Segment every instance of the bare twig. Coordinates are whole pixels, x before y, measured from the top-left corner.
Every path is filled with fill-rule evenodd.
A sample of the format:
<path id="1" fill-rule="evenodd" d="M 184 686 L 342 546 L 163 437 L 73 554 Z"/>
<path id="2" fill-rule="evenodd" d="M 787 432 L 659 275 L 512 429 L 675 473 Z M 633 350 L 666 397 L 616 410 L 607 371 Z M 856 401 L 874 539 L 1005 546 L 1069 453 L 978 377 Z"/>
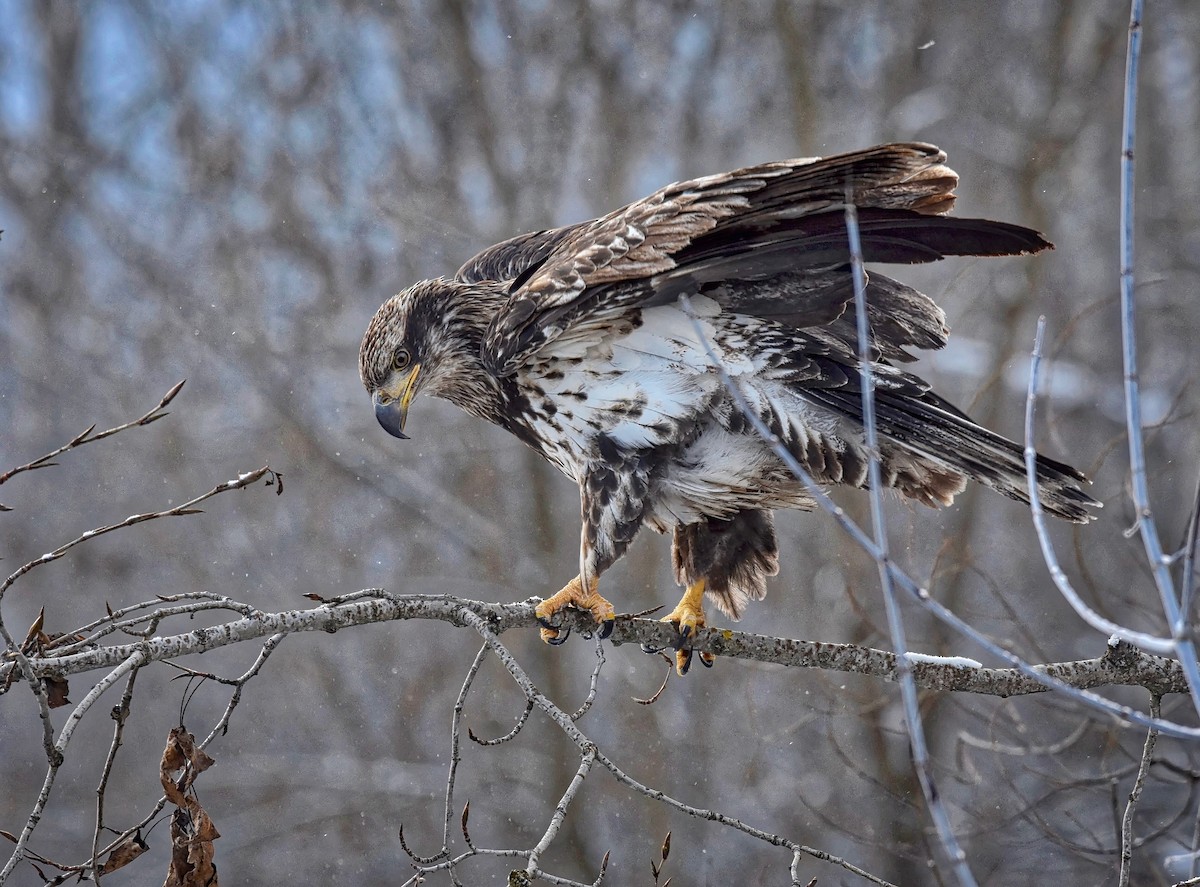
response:
<path id="1" fill-rule="evenodd" d="M 254 607 L 225 596 L 203 591 L 193 591 L 160 596 L 151 601 L 145 601 L 116 610 L 110 610 L 106 615 L 59 637 L 46 647 L 47 651 L 53 650 L 56 655 L 65 655 L 85 649 L 94 649 L 99 640 L 113 633 L 120 632 L 126 635 L 147 639 L 154 637 L 163 621 L 173 616 L 188 615 L 209 611 L 229 610 L 250 618 L 258 612 Z M 175 606 L 163 606 L 181 601 L 193 601 Z M 123 618 L 132 613 L 141 613 L 128 619 Z"/>
<path id="2" fill-rule="evenodd" d="M 875 410 L 874 376 L 872 371 L 871 342 L 861 242 L 856 209 L 848 196 L 844 211 L 851 261 L 855 301 L 863 422 L 868 454 L 868 472 L 872 527 L 877 554 L 876 560 L 891 641 L 897 657 L 897 671 L 913 762 L 930 814 L 936 827 L 939 839 L 960 884 L 969 886 L 976 883 L 936 787 L 918 704 L 917 689 L 908 658 L 904 624 L 895 594 L 883 504 L 883 488 Z"/>
<path id="3" fill-rule="evenodd" d="M 1039 386 L 1045 325 L 1045 317 L 1041 316 L 1038 320 L 1031 360 L 1026 402 L 1024 441 L 1024 456 L 1032 519 L 1040 545 L 1043 557 L 1051 577 L 1062 596 L 1082 619 L 1095 629 L 1151 652 L 1163 655 L 1172 655 L 1176 648 L 1176 641 L 1170 638 L 1162 638 L 1127 628 L 1104 617 L 1090 608 L 1077 593 L 1059 562 L 1046 522 L 1037 481 L 1037 452 L 1034 444 L 1037 394 Z"/>
<path id="4" fill-rule="evenodd" d="M 584 749 L 578 769 L 555 808 L 549 824 L 541 839 L 530 852 L 526 871 L 532 878 L 540 875 L 539 861 L 542 854 L 547 850 L 558 833 L 565 818 L 568 807 L 580 790 L 596 759 L 597 749 L 593 746 Z"/>
<path id="5" fill-rule="evenodd" d="M 1200 476 L 1198 476 L 1196 489 L 1184 544 L 1181 581 L 1180 609 L 1183 625 L 1190 625 L 1196 579 L 1196 556 L 1200 525 Z"/>
<path id="6" fill-rule="evenodd" d="M 590 676 L 588 693 L 581 705 L 571 716 L 573 720 L 577 721 L 589 711 L 597 696 L 599 677 L 605 661 L 603 644 L 597 633 L 594 640 L 596 653 L 596 663 Z"/>
<path id="7" fill-rule="evenodd" d="M 666 671 L 662 682 L 659 687 L 651 696 L 646 698 L 632 697 L 633 701 L 641 705 L 649 705 L 654 704 L 665 690 L 675 669 L 673 660 L 660 650 L 657 652 L 666 665 Z"/>
<path id="8" fill-rule="evenodd" d="M 134 687 L 139 670 L 135 667 L 129 673 L 120 702 L 112 710 L 111 714 L 115 722 L 114 734 L 102 771 L 101 778 L 96 790 L 97 796 L 96 822 L 93 834 L 91 857 L 93 879 L 98 885 L 103 874 L 99 849 L 100 836 L 104 828 L 104 804 L 107 785 L 117 753 L 122 744 L 125 723 L 130 713 Z"/>
<path id="9" fill-rule="evenodd" d="M 1148 731 L 1134 784 L 1130 792 L 1121 823 L 1121 855 L 1119 881 L 1119 887 L 1128 887 L 1132 863 L 1133 841 L 1133 817 L 1136 806 L 1140 798 L 1153 755 L 1159 732 L 1152 727 Z M 1150 704 L 1151 717 L 1159 718 L 1161 709 L 1161 697 L 1153 694 Z"/>
<path id="10" fill-rule="evenodd" d="M 481 739 L 468 727 L 468 736 L 474 742 L 482 746 L 493 746 L 502 744 L 510 741 L 517 736 L 527 721 L 533 709 L 532 703 L 527 700 L 522 713 L 518 718 L 514 726 L 508 733 L 493 739 Z"/>
<path id="11" fill-rule="evenodd" d="M 442 850 L 440 854 L 435 854 L 435 859 L 448 855 L 450 843 L 450 831 L 453 814 L 453 795 L 458 766 L 461 762 L 460 741 L 462 715 L 467 695 L 488 653 L 488 646 L 482 645 L 475 656 L 464 680 L 453 709 L 451 729 L 451 753 L 447 781 L 445 800 L 445 814 Z"/>
<path id="12" fill-rule="evenodd" d="M 0 474 L 0 485 L 20 473 L 53 466 L 53 459 L 72 449 L 91 443 L 99 441 L 131 428 L 148 425 L 168 415 L 164 410 L 181 390 L 187 380 L 182 380 L 174 385 L 162 398 L 156 406 L 139 418 L 94 434 L 95 425 L 91 426 L 64 445 L 28 463 Z M 12 510 L 1 506 L 0 510 Z"/>
<path id="13" fill-rule="evenodd" d="M 225 735 L 228 730 L 228 725 L 234 711 L 240 702 L 243 689 L 248 682 L 260 672 L 275 649 L 280 645 L 287 635 L 283 632 L 272 635 L 263 646 L 253 664 L 240 677 L 230 680 L 212 676 L 217 681 L 234 685 L 235 689 L 223 713 L 207 736 L 197 744 L 197 748 L 204 749 L 219 735 Z"/>
<path id="14" fill-rule="evenodd" d="M 73 548 L 99 536 L 144 522 L 167 517 L 188 515 L 202 513 L 196 506 L 205 501 L 222 493 L 247 487 L 267 476 L 267 485 L 277 485 L 281 476 L 266 465 L 254 471 L 247 472 L 234 479 L 219 485 L 207 492 L 175 507 L 155 512 L 134 514 L 119 522 L 95 528 L 24 565 L 8 576 L 0 586 L 0 599 L 15 582 L 34 568 L 59 559 Z"/>
<path id="15" fill-rule="evenodd" d="M 1186 629 L 1187 614 L 1181 610 L 1170 568 L 1170 560 L 1164 553 L 1150 502 L 1143 435 L 1136 335 L 1136 301 L 1134 281 L 1134 170 L 1137 109 L 1137 83 L 1143 21 L 1143 0 L 1131 0 L 1122 132 L 1121 170 L 1120 277 L 1122 345 L 1126 415 L 1132 489 L 1138 524 L 1150 569 L 1159 592 L 1160 601 L 1175 643 L 1175 651 L 1188 681 L 1194 709 L 1200 712 L 1200 670 L 1195 645 Z"/>

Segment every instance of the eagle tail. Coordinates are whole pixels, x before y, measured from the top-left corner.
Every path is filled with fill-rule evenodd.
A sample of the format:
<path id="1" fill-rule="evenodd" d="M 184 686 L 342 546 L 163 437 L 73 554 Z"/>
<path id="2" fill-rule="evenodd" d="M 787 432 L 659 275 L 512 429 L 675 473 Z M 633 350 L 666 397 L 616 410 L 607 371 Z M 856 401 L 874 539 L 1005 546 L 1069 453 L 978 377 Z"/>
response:
<path id="1" fill-rule="evenodd" d="M 919 397 L 877 389 L 876 404 L 877 428 L 882 440 L 885 485 L 897 488 L 903 495 L 931 505 L 949 504 L 970 478 L 1014 500 L 1030 503 L 1023 446 L 979 425 L 945 401 L 928 391 Z M 1089 481 L 1078 469 L 1039 454 L 1036 458 L 1036 477 L 1041 505 L 1049 514 L 1076 523 L 1086 523 L 1095 517 L 1089 510 L 1102 506 L 1082 489 Z M 862 423 L 861 397 L 857 391 L 846 389 L 805 391 L 806 398 L 822 403 L 842 415 Z"/>

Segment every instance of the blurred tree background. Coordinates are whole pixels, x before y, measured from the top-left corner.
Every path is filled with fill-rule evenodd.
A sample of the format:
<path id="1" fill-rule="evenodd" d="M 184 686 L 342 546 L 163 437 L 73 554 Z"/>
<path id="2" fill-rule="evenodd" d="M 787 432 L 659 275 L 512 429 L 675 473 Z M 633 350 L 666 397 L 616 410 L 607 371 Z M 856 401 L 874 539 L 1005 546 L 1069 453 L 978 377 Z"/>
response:
<path id="1" fill-rule="evenodd" d="M 405 444 L 381 432 L 357 377 L 357 342 L 378 304 L 416 279 L 450 273 L 478 249 L 515 233 L 596 216 L 671 181 L 776 158 L 831 153 L 896 139 L 936 142 L 962 177 L 958 210 L 1042 229 L 1058 248 L 1039 258 L 949 262 L 903 272 L 947 309 L 955 335 L 917 370 L 986 425 L 1018 437 L 1036 316 L 1047 314 L 1051 359 L 1039 445 L 1088 471 L 1107 506 L 1096 525 L 1054 529 L 1080 587 L 1103 613 L 1134 628 L 1163 631 L 1125 490 L 1117 300 L 1117 181 L 1127 4 L 1082 0 L 671 3 L 603 2 L 243 2 L 239 0 L 0 0 L 0 469 L 49 451 L 94 422 L 104 428 L 145 412 L 177 379 L 189 379 L 169 418 L 5 486 L 0 551 L 9 571 L 95 525 L 177 503 L 265 462 L 287 477 L 283 498 L 247 492 L 212 503 L 209 514 L 106 536 L 21 581 L 6 600 L 9 625 L 28 625 L 42 606 L 59 632 L 113 607 L 180 590 L 212 590 L 272 611 L 370 586 L 510 601 L 555 590 L 577 570 L 577 490 L 512 438 L 433 400 L 416 404 Z M 221 833 L 216 862 L 231 883 L 397 883 L 409 875 L 396 827 L 419 853 L 439 845 L 451 707 L 479 639 L 447 625 L 404 623 L 288 640 L 249 689 L 200 791 Z M 671 793 L 836 854 L 899 884 L 933 883 L 938 852 L 910 764 L 896 686 L 877 680 L 725 661 L 672 683 L 654 706 L 635 705 L 662 680 L 663 663 L 625 646 L 612 651 L 586 730 L 632 774 Z M 928 695 L 923 702 L 943 793 L 980 882 L 1095 884 L 1116 870 L 1115 798 L 1128 788 L 1143 736 L 1062 700 Z M 1192 0 L 1160 0 L 1147 21 L 1138 164 L 1139 298 L 1152 489 L 1164 537 L 1182 539 L 1195 480 L 1200 254 L 1200 7 Z M 891 503 L 896 557 L 957 613 L 1034 662 L 1099 656 L 1104 647 L 1053 591 L 1023 506 L 974 490 L 943 513 Z M 613 884 L 642 884 L 669 828 L 675 884 L 786 883 L 786 859 L 747 837 L 648 804 L 595 772 L 544 865 L 586 881 L 609 849 Z M 781 636 L 888 646 L 874 566 L 821 515 L 781 518 L 782 573 L 740 627 Z M 511 746 L 466 748 L 457 796 L 471 799 L 473 837 L 488 846 L 532 846 L 578 762 L 569 741 L 536 718 Z M 132 822 L 158 798 L 157 756 L 184 694 L 166 667 L 146 671 L 109 793 L 108 823 Z M 1196 814 L 1196 752 L 1170 741 L 1139 813 L 1141 883 L 1178 877 L 1166 858 L 1189 850 Z M 112 725 L 84 725 L 39 836 L 59 858 L 87 856 L 97 784 Z M 0 828 L 19 831 L 42 778 L 37 709 L 10 696 L 0 720 Z M 585 694 L 595 650 L 579 639 L 552 650 L 530 632 L 504 638 L 544 689 L 570 711 Z M 611 574 L 610 597 L 626 611 L 675 601 L 666 540 L 647 533 Z M 504 734 L 523 705 L 505 674 L 488 669 L 465 719 L 480 736 Z M 913 649 L 982 657 L 973 646 L 910 609 Z M 104 881 L 137 884 L 166 867 L 165 828 L 146 859 Z M 206 687 L 188 707 L 188 726 L 212 723 L 228 695 Z M 253 660 L 255 645 L 191 662 L 230 674 Z M 812 860 L 801 871 L 823 885 L 861 881 Z M 506 866 L 492 861 L 467 869 L 468 883 L 503 883 Z M 1144 690 L 1112 693 L 1144 709 Z M 861 517 L 866 497 L 838 497 Z"/>

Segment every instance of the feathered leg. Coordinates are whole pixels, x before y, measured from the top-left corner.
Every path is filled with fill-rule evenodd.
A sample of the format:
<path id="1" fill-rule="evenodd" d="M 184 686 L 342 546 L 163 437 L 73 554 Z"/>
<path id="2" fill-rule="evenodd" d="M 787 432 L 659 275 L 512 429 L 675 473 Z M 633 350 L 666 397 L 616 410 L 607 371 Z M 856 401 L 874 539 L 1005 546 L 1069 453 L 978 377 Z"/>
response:
<path id="1" fill-rule="evenodd" d="M 762 599 L 766 594 L 765 578 L 778 573 L 778 552 L 771 511 L 747 509 L 739 512 L 728 520 L 712 518 L 693 524 L 676 528 L 673 541 L 673 560 L 676 579 L 687 588 L 676 608 L 662 620 L 677 626 L 679 637 L 676 647 L 676 668 L 680 675 L 687 674 L 693 654 L 688 640 L 707 625 L 702 601 L 708 593 L 722 611 L 734 619 L 739 618 L 747 601 Z M 702 653 L 699 658 L 704 666 L 712 666 L 712 654 Z"/>
<path id="2" fill-rule="evenodd" d="M 635 482 L 621 488 L 617 471 L 612 464 L 598 463 L 590 467 L 580 486 L 582 524 L 579 574 L 558 592 L 536 606 L 535 615 L 541 626 L 541 638 L 549 644 L 562 644 L 568 636 L 550 623 L 551 618 L 564 607 L 571 606 L 589 612 L 599 627 L 599 636 L 603 639 L 610 636 L 614 625 L 615 611 L 611 603 L 597 592 L 599 576 L 622 555 L 640 528 L 645 507 L 644 499 L 647 488 L 644 467 L 631 472 Z"/>

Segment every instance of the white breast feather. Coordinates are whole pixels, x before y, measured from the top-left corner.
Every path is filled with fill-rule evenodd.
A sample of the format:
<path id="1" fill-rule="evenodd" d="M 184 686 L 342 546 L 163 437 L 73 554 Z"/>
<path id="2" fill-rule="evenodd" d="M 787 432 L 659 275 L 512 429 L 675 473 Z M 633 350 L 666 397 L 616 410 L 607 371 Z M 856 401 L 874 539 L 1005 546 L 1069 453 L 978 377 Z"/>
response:
<path id="1" fill-rule="evenodd" d="M 742 507 L 806 507 L 808 500 L 798 482 L 783 473 L 768 446 L 753 433 L 734 434 L 722 429 L 714 418 L 702 416 L 723 384 L 710 349 L 756 411 L 769 404 L 800 433 L 812 416 L 809 408 L 782 383 L 770 380 L 763 354 L 754 347 L 756 319 L 739 317 L 717 321 L 721 306 L 708 298 L 692 296 L 692 310 L 700 320 L 701 332 L 678 304 L 644 309 L 639 327 L 609 339 L 573 330 L 556 340 L 543 356 L 549 365 L 563 373 L 562 378 L 540 380 L 538 384 L 557 409 L 552 421 L 558 432 L 542 434 L 543 439 L 561 442 L 548 457 L 566 473 L 578 480 L 578 469 L 593 451 L 592 443 L 599 430 L 609 435 L 623 448 L 642 449 L 673 443 L 679 425 L 701 418 L 705 430 L 670 469 L 649 523 L 660 531 L 677 522 L 692 523 L 703 515 L 732 514 Z M 763 497 L 772 490 L 770 504 Z"/>

